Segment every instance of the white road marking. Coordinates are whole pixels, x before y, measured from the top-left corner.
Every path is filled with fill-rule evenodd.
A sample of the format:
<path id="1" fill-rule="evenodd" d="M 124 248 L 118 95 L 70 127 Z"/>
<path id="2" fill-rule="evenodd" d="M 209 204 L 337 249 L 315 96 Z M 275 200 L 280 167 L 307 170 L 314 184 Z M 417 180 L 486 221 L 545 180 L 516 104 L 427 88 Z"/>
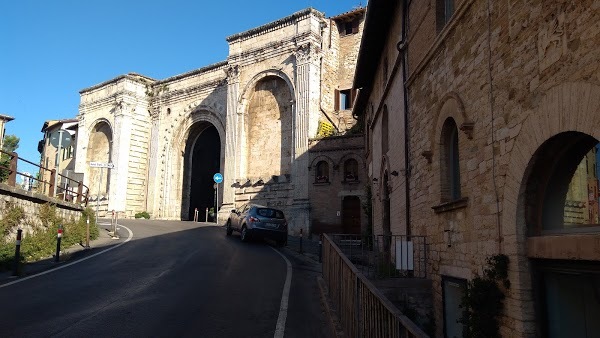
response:
<path id="1" fill-rule="evenodd" d="M 32 275 L 22 278 L 16 280 L 5 284 L 0 285 L 0 288 L 6 287 L 10 285 L 16 284 L 27 280 L 57 271 L 63 269 L 72 265 L 77 264 L 92 258 L 99 255 L 110 251 L 117 248 L 131 240 L 133 235 L 132 231 L 128 228 L 122 225 L 119 225 L 127 230 L 129 234 L 127 239 L 123 242 L 115 246 L 111 247 L 99 252 L 67 264 L 48 270 Z"/>
<path id="2" fill-rule="evenodd" d="M 273 338 L 280 338 L 284 337 L 285 325 L 287 317 L 288 304 L 289 298 L 289 294 L 291 286 L 292 272 L 292 266 L 289 260 L 281 253 L 277 250 L 275 248 L 271 247 L 274 251 L 278 253 L 285 261 L 287 266 L 287 271 L 286 278 L 282 295 L 280 309 L 275 333 Z"/>

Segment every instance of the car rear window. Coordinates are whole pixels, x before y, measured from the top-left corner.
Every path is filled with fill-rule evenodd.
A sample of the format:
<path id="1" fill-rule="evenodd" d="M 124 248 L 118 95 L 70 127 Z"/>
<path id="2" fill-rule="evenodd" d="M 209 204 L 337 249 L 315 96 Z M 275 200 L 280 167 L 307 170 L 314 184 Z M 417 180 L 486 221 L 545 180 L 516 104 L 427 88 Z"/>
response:
<path id="1" fill-rule="evenodd" d="M 284 215 L 282 211 L 274 209 L 266 208 L 258 208 L 256 213 L 260 216 L 271 218 L 284 219 Z"/>

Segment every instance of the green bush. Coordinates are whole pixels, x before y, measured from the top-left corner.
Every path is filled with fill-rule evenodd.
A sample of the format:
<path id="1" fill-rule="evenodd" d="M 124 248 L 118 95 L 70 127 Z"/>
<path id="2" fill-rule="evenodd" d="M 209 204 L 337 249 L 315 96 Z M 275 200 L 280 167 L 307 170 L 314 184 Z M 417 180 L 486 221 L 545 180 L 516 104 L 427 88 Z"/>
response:
<path id="1" fill-rule="evenodd" d="M 0 221 L 0 236 L 3 237 L 9 234 L 13 229 L 19 225 L 24 218 L 24 210 L 19 206 L 17 206 L 11 203 L 7 202 L 4 212 L 2 214 L 2 218 Z"/>
<path id="2" fill-rule="evenodd" d="M 63 220 L 56 214 L 56 205 L 46 204 L 40 208 L 39 216 L 43 224 L 32 233 L 23 233 L 21 245 L 21 262 L 32 262 L 50 257 L 55 254 L 56 250 L 57 236 L 59 224 L 63 226 L 63 235 L 61 241 L 61 248 L 64 249 L 72 246 L 76 244 L 83 244 L 86 239 L 86 234 L 87 222 L 88 216 L 90 221 L 90 241 L 99 237 L 99 231 L 94 219 L 92 210 L 88 208 L 83 211 L 82 216 L 78 219 Z M 15 245 L 14 241 L 7 241 L 5 240 L 0 243 L 0 270 L 9 270 L 13 268 Z M 4 213 L 10 215 L 16 214 L 16 211 Z M 0 222 L 6 222 L 5 216 Z"/>
<path id="3" fill-rule="evenodd" d="M 473 280 L 468 283 L 466 291 L 461 303 L 463 310 L 463 315 L 460 321 L 465 325 L 465 330 L 463 336 L 467 338 L 477 338 L 484 337 L 488 338 L 501 337 L 499 330 L 500 326 L 499 317 L 500 317 L 504 307 L 505 290 L 511 287 L 508 278 L 508 270 L 509 258 L 505 255 L 501 254 L 486 258 L 487 266 L 483 272 L 483 276 L 476 276 Z"/>
<path id="4" fill-rule="evenodd" d="M 144 211 L 142 212 L 136 213 L 135 216 L 136 219 L 144 218 L 145 219 L 150 219 L 150 214 L 148 212 Z"/>

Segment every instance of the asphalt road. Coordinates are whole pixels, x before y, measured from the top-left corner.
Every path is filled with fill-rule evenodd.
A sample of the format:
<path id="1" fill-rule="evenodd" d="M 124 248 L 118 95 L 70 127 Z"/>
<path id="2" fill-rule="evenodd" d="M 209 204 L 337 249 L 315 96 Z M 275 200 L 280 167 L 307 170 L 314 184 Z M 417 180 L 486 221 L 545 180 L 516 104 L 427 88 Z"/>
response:
<path id="1" fill-rule="evenodd" d="M 128 236 L 127 228 L 131 229 L 132 239 L 113 250 L 60 270 L 0 288 L 0 337 L 282 337 L 327 337 L 327 331 L 316 282 L 319 266 L 296 257 L 262 242 L 242 243 L 238 236 L 226 237 L 223 228 L 189 222 L 122 220 L 123 227 L 119 231 L 122 239 Z M 289 286 L 289 297 L 286 302 L 286 278 Z"/>

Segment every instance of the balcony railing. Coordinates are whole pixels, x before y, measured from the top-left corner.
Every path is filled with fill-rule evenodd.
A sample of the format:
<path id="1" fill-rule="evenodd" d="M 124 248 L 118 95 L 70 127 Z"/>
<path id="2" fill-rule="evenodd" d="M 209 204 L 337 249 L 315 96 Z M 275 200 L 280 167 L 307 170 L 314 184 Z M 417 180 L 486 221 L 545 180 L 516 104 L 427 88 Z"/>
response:
<path id="1" fill-rule="evenodd" d="M 329 234 L 330 237 L 345 255 L 367 278 L 376 279 L 409 277 L 420 278 L 426 278 L 426 238 L 422 236 L 388 235 L 379 235 L 369 236 L 346 234 Z"/>
<path id="2" fill-rule="evenodd" d="M 26 177 L 30 177 L 33 181 L 28 190 L 45 195 L 49 197 L 54 197 L 69 202 L 87 206 L 88 200 L 89 188 L 81 182 L 57 173 L 55 169 L 50 169 L 19 157 L 17 153 L 13 152 L 11 153 L 0 150 L 0 182 L 13 187 L 17 187 L 16 179 L 18 174 Z M 29 176 L 24 172 L 18 170 L 18 163 L 26 163 L 34 166 L 39 169 L 39 174 Z M 55 194 L 55 184 L 57 178 L 66 183 L 65 186 L 56 186 L 56 197 Z M 46 173 L 50 173 L 50 177 L 47 181 L 44 177 L 47 177 Z"/>
<path id="3" fill-rule="evenodd" d="M 344 335 L 348 337 L 379 337 L 383 338 L 420 337 L 428 336 L 413 322 L 396 308 L 357 268 L 346 256 L 339 247 L 329 235 L 323 235 L 323 255 L 322 259 L 323 265 L 323 278 L 327 286 L 329 297 L 339 316 L 340 324 L 344 331 Z M 338 236 L 338 240 L 352 240 L 350 239 L 342 239 Z"/>

